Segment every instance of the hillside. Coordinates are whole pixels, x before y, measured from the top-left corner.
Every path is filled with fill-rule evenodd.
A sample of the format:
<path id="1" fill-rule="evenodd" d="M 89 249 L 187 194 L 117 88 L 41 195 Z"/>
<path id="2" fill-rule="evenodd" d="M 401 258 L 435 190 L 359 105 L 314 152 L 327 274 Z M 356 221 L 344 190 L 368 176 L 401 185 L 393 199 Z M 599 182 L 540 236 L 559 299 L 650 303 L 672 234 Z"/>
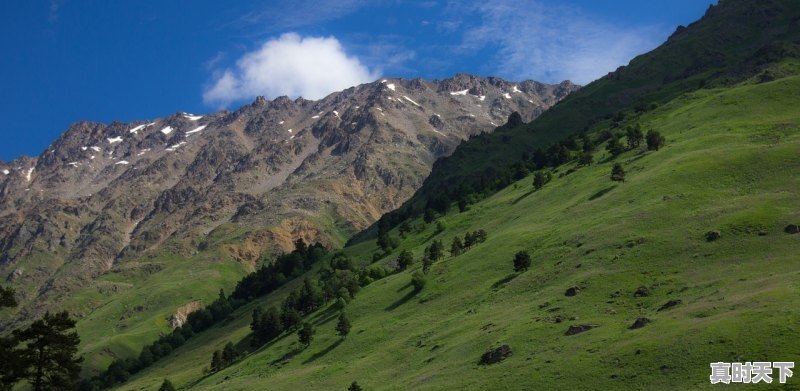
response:
<path id="1" fill-rule="evenodd" d="M 218 373 L 204 374 L 212 352 L 230 341 L 247 350 L 251 304 L 237 311 L 235 321 L 215 328 L 177 350 L 174 356 L 136 376 L 120 390 L 155 389 L 165 377 L 183 389 L 201 390 L 294 389 L 344 389 L 355 379 L 367 390 L 424 389 L 707 389 L 709 361 L 793 360 L 800 341 L 792 326 L 798 318 L 798 237 L 784 232 L 784 226 L 800 221 L 794 202 L 800 194 L 798 177 L 785 174 L 800 169 L 800 112 L 795 111 L 800 75 L 765 83 L 744 83 L 732 88 L 706 89 L 683 95 L 637 118 L 637 122 L 666 136 L 667 146 L 658 151 L 631 150 L 610 161 L 606 152 L 596 154 L 596 165 L 578 168 L 572 163 L 558 168 L 554 179 L 538 191 L 532 191 L 530 176 L 459 213 L 454 211 L 440 219 L 447 227 L 440 233 L 419 218 L 394 254 L 409 248 L 419 261 L 424 247 L 439 238 L 448 248 L 451 238 L 480 228 L 488 231 L 488 240 L 456 257 L 448 256 L 432 265 L 425 288 L 414 294 L 408 281 L 420 264 L 367 285 L 346 308 L 354 328 L 344 341 L 334 334 L 335 313 L 320 311 L 310 317 L 319 331 L 310 346 L 302 350 L 295 334 L 285 335 Z M 514 354 L 501 363 L 485 366 L 477 364 L 485 350 L 508 343 Z M 344 249 L 355 259 L 366 261 L 379 249 L 370 241 Z M 527 272 L 514 273 L 511 260 L 520 249 L 529 251 L 533 263 Z M 626 182 L 615 184 L 608 178 L 613 163 L 619 161 L 627 172 Z M 576 335 L 564 335 L 570 326 L 585 324 L 598 327 Z M 287 289 L 258 302 L 268 306 L 279 302 Z M 652 320 L 644 329 L 628 329 L 639 316 Z M 710 230 L 719 230 L 722 238 L 709 243 L 704 236 Z M 574 297 L 564 295 L 573 285 L 581 288 Z M 659 309 L 672 300 L 680 302 L 670 309 Z"/>
<path id="2" fill-rule="evenodd" d="M 348 237 L 406 201 L 421 184 L 435 159 L 450 154 L 457 144 L 471 135 L 492 131 L 516 111 L 527 122 L 578 87 L 572 84 L 548 85 L 532 81 L 516 83 L 464 74 L 438 81 L 385 79 L 337 92 L 319 101 L 281 97 L 269 102 L 262 97 L 236 111 L 197 115 L 180 112 L 165 118 L 129 123 L 75 123 L 38 158 L 25 157 L 0 165 L 0 272 L 5 285 L 15 288 L 21 305 L 14 313 L 7 309 L 0 330 L 10 330 L 53 309 L 67 309 L 77 316 L 89 367 L 104 367 L 114 355 L 126 356 L 138 352 L 143 343 L 170 328 L 170 318 L 214 297 L 219 287 L 231 285 L 266 256 L 290 249 L 297 238 L 339 247 Z"/>
<path id="3" fill-rule="evenodd" d="M 488 175 L 487 168 L 520 161 L 554 177 L 538 191 L 531 186 L 535 175 L 527 174 L 497 192 L 485 191 L 477 201 L 428 220 L 402 209 L 388 217 L 397 227 L 387 233 L 400 241 L 399 247 L 376 264 L 394 272 L 398 253 L 412 251 L 417 264 L 366 285 L 345 308 L 354 328 L 345 340 L 335 335 L 336 310 L 330 307 L 308 315 L 319 331 L 308 348 L 298 342 L 296 333 L 286 333 L 255 351 L 250 348 L 250 314 L 256 306 L 280 305 L 295 284 L 237 310 L 232 322 L 216 327 L 177 350 L 176 355 L 138 374 L 120 389 L 149 389 L 166 377 L 187 390 L 285 389 L 345 389 L 354 380 L 367 389 L 708 389 L 708 363 L 719 361 L 793 361 L 800 341 L 792 326 L 798 318 L 796 253 L 800 243 L 787 227 L 800 221 L 794 202 L 800 189 L 795 173 L 800 167 L 800 115 L 795 109 L 800 83 L 796 25 L 800 9 L 795 3 L 727 1 L 711 9 L 702 20 L 678 32 L 665 45 L 636 59 L 623 71 L 629 78 L 610 76 L 584 87 L 532 123 L 473 138 L 459 147 L 452 158 L 442 159 L 415 198 L 425 208 L 427 192 L 455 188 Z M 569 163 L 540 166 L 513 153 L 547 146 L 544 136 L 567 138 L 569 127 L 551 127 L 556 117 L 595 118 L 578 140 L 590 140 L 594 164 L 577 165 L 577 151 L 567 151 Z M 489 239 L 458 256 L 446 256 L 432 264 L 424 289 L 415 293 L 411 281 L 428 246 L 440 239 L 448 250 L 452 239 L 482 228 Z M 732 60 L 682 73 L 684 78 L 670 79 L 676 69 L 664 66 L 672 59 L 693 56 L 693 42 L 717 42 L 716 50 L 736 60 L 785 48 L 754 62 Z M 636 126 L 665 136 L 665 146 L 653 151 L 640 144 L 612 157 L 610 143 Z M 246 356 L 218 373 L 205 373 L 212 353 L 229 342 L 234 343 Z M 365 267 L 382 251 L 368 232 L 343 250 Z M 498 364 L 479 365 L 483 353 L 507 343 L 513 354 Z M 519 250 L 528 252 L 533 262 L 527 271 L 515 273 L 512 261 Z M 658 80 L 658 86 L 635 94 L 629 89 L 631 80 Z M 609 179 L 615 163 L 627 173 L 622 183 Z M 728 40 L 732 22 L 740 22 L 741 33 Z M 403 218 L 412 230 L 400 236 Z M 630 97 L 626 103 L 617 101 L 621 90 Z M 436 178 L 446 178 L 444 188 L 436 186 Z M 617 102 L 612 109 L 597 102 Z M 685 81 L 707 79 L 703 85 Z M 771 29 L 759 30 L 769 20 Z"/>
<path id="4" fill-rule="evenodd" d="M 579 134 L 603 121 L 637 114 L 666 103 L 682 94 L 700 89 L 731 86 L 754 77 L 766 81 L 792 74 L 797 64 L 785 64 L 785 58 L 800 58 L 800 3 L 788 0 L 748 1 L 724 0 L 710 7 L 701 19 L 685 27 L 680 25 L 664 44 L 652 51 L 636 57 L 627 65 L 590 84 L 553 107 L 537 120 L 525 126 L 481 136 L 458 149 L 450 156 L 436 162 L 435 168 L 422 187 L 408 203 L 384 219 L 396 223 L 409 214 L 420 214 L 431 197 L 443 194 L 456 198 L 466 190 L 482 191 L 490 186 L 495 176 L 535 150 L 573 134 Z"/>

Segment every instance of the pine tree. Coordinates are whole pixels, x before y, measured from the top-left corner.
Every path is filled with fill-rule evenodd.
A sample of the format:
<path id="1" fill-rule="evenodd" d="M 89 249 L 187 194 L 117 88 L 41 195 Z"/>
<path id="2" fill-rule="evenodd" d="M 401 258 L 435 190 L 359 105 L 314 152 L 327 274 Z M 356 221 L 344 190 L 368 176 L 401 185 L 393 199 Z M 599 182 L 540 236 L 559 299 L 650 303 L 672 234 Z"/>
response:
<path id="1" fill-rule="evenodd" d="M 583 166 L 588 166 L 592 164 L 593 162 L 593 154 L 589 151 L 584 151 L 580 156 L 578 161 L 578 165 Z"/>
<path id="2" fill-rule="evenodd" d="M 457 237 L 454 237 L 451 243 L 451 247 L 450 250 L 451 256 L 455 257 L 461 254 L 463 251 L 464 246 L 462 242 L 460 237 L 456 236 Z"/>
<path id="3" fill-rule="evenodd" d="M 164 380 L 160 388 L 159 387 L 159 391 L 176 391 L 176 390 L 172 383 L 168 379 L 164 379 Z"/>
<path id="4" fill-rule="evenodd" d="M 308 346 L 312 342 L 315 331 L 311 323 L 305 322 L 302 326 L 298 333 L 298 337 L 301 344 Z"/>
<path id="5" fill-rule="evenodd" d="M 229 366 L 238 359 L 239 355 L 238 351 L 237 351 L 232 343 L 228 342 L 225 346 L 222 352 L 222 359 L 224 366 Z"/>
<path id="6" fill-rule="evenodd" d="M 4 337 L 0 336 L 0 390 L 12 390 L 14 385 L 23 375 L 25 369 L 19 359 L 19 351 L 16 350 L 17 342 L 13 337 Z M 6 288 L 0 287 L 0 309 L 6 307 L 16 307 L 17 303 L 14 297 L 14 290 L 11 288 Z"/>
<path id="7" fill-rule="evenodd" d="M 520 251 L 515 254 L 514 262 L 514 268 L 516 272 L 520 272 L 525 271 L 530 267 L 531 263 L 531 259 L 529 254 L 525 251 Z"/>
<path id="8" fill-rule="evenodd" d="M 627 141 L 629 149 L 633 149 L 639 147 L 644 138 L 643 133 L 641 129 L 641 125 L 637 123 L 635 126 L 628 126 L 626 132 L 627 130 Z"/>
<path id="9" fill-rule="evenodd" d="M 648 150 L 653 150 L 658 151 L 665 143 L 665 139 L 660 133 L 656 131 L 650 130 L 647 134 L 646 138 Z"/>
<path id="10" fill-rule="evenodd" d="M 348 391 L 361 391 L 363 390 L 361 386 L 355 381 L 354 380 L 348 388 Z"/>
<path id="11" fill-rule="evenodd" d="M 427 249 L 428 256 L 431 260 L 435 261 L 441 259 L 444 255 L 444 247 L 441 240 L 434 240 L 432 244 Z"/>
<path id="12" fill-rule="evenodd" d="M 619 163 L 615 163 L 613 167 L 612 166 L 611 179 L 613 181 L 625 182 L 625 172 L 623 168 Z"/>
<path id="13" fill-rule="evenodd" d="M 414 261 L 412 252 L 408 250 L 403 250 L 397 260 L 397 262 L 399 270 L 404 270 L 408 267 L 413 264 Z"/>
<path id="14" fill-rule="evenodd" d="M 412 274 L 412 278 L 411 283 L 414 288 L 414 291 L 419 291 L 423 289 L 426 284 L 426 279 L 424 275 L 418 271 L 417 271 Z"/>
<path id="15" fill-rule="evenodd" d="M 338 322 L 335 328 L 340 337 L 345 338 L 349 333 L 351 328 L 351 324 L 345 313 L 341 313 L 338 319 Z"/>
<path id="16" fill-rule="evenodd" d="M 541 189 L 544 186 L 545 182 L 545 177 L 543 172 L 541 171 L 537 171 L 534 176 L 533 187 L 537 190 Z"/>
<path id="17" fill-rule="evenodd" d="M 17 307 L 17 302 L 15 298 L 15 292 L 13 288 L 8 288 L 0 287 L 0 308 L 9 307 Z"/>
<path id="18" fill-rule="evenodd" d="M 56 314 L 46 313 L 43 318 L 32 323 L 27 329 L 14 331 L 14 337 L 21 343 L 25 343 L 25 347 L 19 352 L 20 360 L 28 369 L 27 378 L 34 391 L 66 389 L 72 388 L 79 377 L 81 369 L 80 364 L 84 358 L 76 358 L 80 338 L 77 333 L 68 331 L 75 328 L 76 321 L 70 318 L 68 312 L 64 311 Z"/>
<path id="19" fill-rule="evenodd" d="M 222 351 L 218 350 L 213 353 L 210 368 L 212 372 L 216 372 L 224 368 L 224 361 L 222 357 Z"/>
<path id="20" fill-rule="evenodd" d="M 260 321 L 262 337 L 265 343 L 279 336 L 284 328 L 279 310 L 273 306 L 267 312 L 262 315 L 262 320 Z"/>
<path id="21" fill-rule="evenodd" d="M 284 329 L 288 330 L 294 328 L 299 322 L 301 318 L 299 313 L 295 309 L 291 307 L 285 306 L 281 314 L 281 321 L 283 325 Z"/>
<path id="22" fill-rule="evenodd" d="M 469 249 L 470 248 L 476 243 L 475 237 L 473 232 L 467 232 L 465 235 L 463 243 L 465 248 Z"/>

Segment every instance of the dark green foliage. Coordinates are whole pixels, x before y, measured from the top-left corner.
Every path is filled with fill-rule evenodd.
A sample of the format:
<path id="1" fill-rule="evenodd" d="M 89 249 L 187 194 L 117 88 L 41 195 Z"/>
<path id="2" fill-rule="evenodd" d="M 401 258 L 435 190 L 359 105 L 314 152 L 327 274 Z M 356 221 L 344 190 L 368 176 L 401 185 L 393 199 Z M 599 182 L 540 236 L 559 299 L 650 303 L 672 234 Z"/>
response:
<path id="1" fill-rule="evenodd" d="M 176 390 L 172 383 L 168 379 L 164 379 L 164 380 L 158 391 L 176 391 Z"/>
<path id="2" fill-rule="evenodd" d="M 225 366 L 229 366 L 238 359 L 239 355 L 238 351 L 235 348 L 232 342 L 228 342 L 225 346 L 222 352 L 222 359 Z"/>
<path id="3" fill-rule="evenodd" d="M 292 307 L 284 307 L 281 314 L 281 320 L 282 324 L 286 330 L 290 330 L 294 328 L 299 322 L 301 318 L 300 314 Z"/>
<path id="4" fill-rule="evenodd" d="M 222 351 L 218 350 L 212 354 L 212 359 L 210 365 L 210 369 L 212 372 L 216 372 L 224 368 L 224 362 L 222 356 Z"/>
<path id="5" fill-rule="evenodd" d="M 74 388 L 79 376 L 83 359 L 76 356 L 80 339 L 77 333 L 68 331 L 75 328 L 76 321 L 70 318 L 68 313 L 64 311 L 56 314 L 46 313 L 43 318 L 34 322 L 26 329 L 13 331 L 14 339 L 25 346 L 19 352 L 18 358 L 25 368 L 29 368 L 24 374 L 34 391 L 53 390 L 65 390 Z"/>
<path id="6" fill-rule="evenodd" d="M 344 338 L 349 334 L 351 328 L 351 324 L 345 313 L 341 313 L 338 320 L 335 330 L 337 331 L 338 335 Z"/>
<path id="7" fill-rule="evenodd" d="M 446 228 L 446 227 L 443 222 L 439 221 L 436 223 L 436 227 L 435 234 L 443 233 Z"/>
<path id="8" fill-rule="evenodd" d="M 607 144 L 606 149 L 614 158 L 626 151 L 625 147 L 620 141 L 616 135 L 610 139 Z"/>
<path id="9" fill-rule="evenodd" d="M 637 123 L 635 126 L 628 126 L 626 130 L 626 134 L 628 146 L 629 150 L 630 149 L 638 148 L 641 144 L 644 138 L 644 135 L 641 128 L 641 125 Z"/>
<path id="10" fill-rule="evenodd" d="M 436 261 L 440 259 L 444 256 L 444 247 L 441 240 L 434 240 L 431 245 L 426 248 L 425 251 L 426 257 L 432 261 Z"/>
<path id="11" fill-rule="evenodd" d="M 362 391 L 362 387 L 355 381 L 354 380 L 348 388 L 348 391 Z"/>
<path id="12" fill-rule="evenodd" d="M 425 223 L 430 223 L 434 221 L 438 218 L 438 215 L 435 210 L 431 209 L 426 209 L 424 213 L 423 220 L 424 218 Z"/>
<path id="13" fill-rule="evenodd" d="M 15 292 L 13 288 L 0 287 L 0 308 L 11 307 L 17 307 L 17 302 L 15 298 Z"/>
<path id="14" fill-rule="evenodd" d="M 398 228 L 399 236 L 404 239 L 406 234 L 411 232 L 412 228 L 408 220 L 404 220 L 399 226 Z"/>
<path id="15" fill-rule="evenodd" d="M 251 324 L 251 328 L 253 332 L 253 337 L 250 344 L 254 347 L 258 347 L 280 335 L 283 330 L 283 325 L 280 311 L 274 306 L 265 312 L 258 308 L 254 309 L 253 314 L 253 320 Z"/>
<path id="16" fill-rule="evenodd" d="M 531 264 L 531 258 L 527 251 L 520 251 L 515 254 L 513 263 L 514 265 L 514 270 L 517 272 L 522 272 L 528 270 Z"/>
<path id="17" fill-rule="evenodd" d="M 487 234 L 485 230 L 481 229 L 476 231 L 466 233 L 464 240 L 464 248 L 468 249 L 477 244 L 482 243 L 486 240 Z"/>
<path id="18" fill-rule="evenodd" d="M 426 255 L 425 255 L 422 260 L 423 267 L 422 270 L 424 274 L 428 274 L 433 263 L 433 260 L 431 259 Z"/>
<path id="19" fill-rule="evenodd" d="M 408 250 L 403 250 L 397 260 L 398 270 L 404 270 L 410 266 L 414 263 L 413 253 Z"/>
<path id="20" fill-rule="evenodd" d="M 451 247 L 450 250 L 451 256 L 455 257 L 459 255 L 463 252 L 464 246 L 464 245 L 460 237 L 456 236 L 457 237 L 454 237 L 451 243 Z"/>
<path id="21" fill-rule="evenodd" d="M 315 333 L 315 329 L 311 323 L 305 322 L 302 326 L 298 332 L 298 338 L 300 343 L 306 346 L 310 345 L 313 339 Z"/>
<path id="22" fill-rule="evenodd" d="M 653 150 L 657 151 L 664 146 L 666 140 L 660 133 L 656 131 L 650 130 L 647 134 L 646 138 L 648 150 Z"/>
<path id="23" fill-rule="evenodd" d="M 540 189 L 552 179 L 552 174 L 548 171 L 537 171 L 534 176 L 533 186 L 536 190 Z"/>
<path id="24" fill-rule="evenodd" d="M 420 271 L 415 271 L 412 275 L 411 283 L 414 288 L 414 291 L 419 291 L 423 289 L 426 284 L 426 278 L 424 274 L 419 272 Z"/>
<path id="25" fill-rule="evenodd" d="M 25 369 L 19 359 L 19 352 L 16 348 L 17 344 L 17 340 L 12 337 L 7 338 L 0 336 L 0 390 L 12 390 L 14 385 L 24 374 Z M 4 288 L 0 287 L 0 308 L 7 307 L 16 307 L 17 303 L 14 297 L 14 290 L 10 288 Z"/>
<path id="26" fill-rule="evenodd" d="M 593 154 L 589 151 L 586 151 L 582 152 L 579 158 L 578 163 L 579 166 L 588 166 L 592 164 L 593 162 Z"/>
<path id="27" fill-rule="evenodd" d="M 625 180 L 625 172 L 623 168 L 620 163 L 615 163 L 613 167 L 612 166 L 611 179 L 613 181 L 624 182 Z"/>

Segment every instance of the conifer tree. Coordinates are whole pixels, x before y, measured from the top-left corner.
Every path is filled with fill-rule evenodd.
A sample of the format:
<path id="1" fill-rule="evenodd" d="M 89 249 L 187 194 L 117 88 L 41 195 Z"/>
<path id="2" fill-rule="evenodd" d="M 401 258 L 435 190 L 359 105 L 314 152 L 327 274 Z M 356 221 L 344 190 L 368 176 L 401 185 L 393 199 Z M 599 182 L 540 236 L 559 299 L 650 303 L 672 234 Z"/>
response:
<path id="1" fill-rule="evenodd" d="M 349 333 L 351 328 L 351 324 L 345 313 L 341 313 L 338 319 L 338 321 L 335 329 L 340 337 L 345 338 Z"/>
<path id="2" fill-rule="evenodd" d="M 14 336 L 18 342 L 26 345 L 19 353 L 19 360 L 27 369 L 26 376 L 31 386 L 34 391 L 69 389 L 73 387 L 80 376 L 82 357 L 76 357 L 80 339 L 77 333 L 68 331 L 75 328 L 76 321 L 70 318 L 68 312 L 64 311 L 56 314 L 46 313 L 43 318 L 34 322 L 26 329 L 13 331 Z"/>

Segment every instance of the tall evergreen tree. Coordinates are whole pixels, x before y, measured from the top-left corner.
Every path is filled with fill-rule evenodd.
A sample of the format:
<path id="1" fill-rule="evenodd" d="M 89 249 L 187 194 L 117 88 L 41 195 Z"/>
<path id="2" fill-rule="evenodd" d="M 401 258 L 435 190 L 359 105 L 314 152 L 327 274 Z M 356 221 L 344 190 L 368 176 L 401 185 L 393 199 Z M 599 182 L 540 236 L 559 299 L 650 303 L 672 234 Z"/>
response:
<path id="1" fill-rule="evenodd" d="M 0 287 L 0 308 L 9 307 L 17 307 L 17 302 L 15 298 L 15 292 L 13 288 Z"/>
<path id="2" fill-rule="evenodd" d="M 525 271 L 530 267 L 531 263 L 531 258 L 529 254 L 525 251 L 520 251 L 515 254 L 514 262 L 514 268 L 516 272 L 520 272 Z"/>
<path id="3" fill-rule="evenodd" d="M 224 368 L 224 361 L 222 355 L 222 351 L 218 350 L 217 350 L 212 354 L 212 359 L 210 364 L 210 368 L 212 372 L 216 372 Z"/>
<path id="4" fill-rule="evenodd" d="M 8 391 L 12 390 L 14 385 L 24 374 L 24 367 L 19 359 L 19 351 L 16 350 L 17 340 L 12 337 L 4 337 L 0 336 L 0 390 L 4 391 Z M 16 307 L 17 303 L 14 296 L 15 291 L 11 288 L 6 288 L 0 287 L 0 308 L 11 307 Z"/>
<path id="5" fill-rule="evenodd" d="M 635 126 L 628 126 L 626 130 L 626 134 L 628 146 L 629 149 L 633 149 L 639 147 L 644 139 L 644 136 L 641 127 L 641 125 L 637 123 Z"/>
<path id="6" fill-rule="evenodd" d="M 238 351 L 235 348 L 232 342 L 228 342 L 225 346 L 222 352 L 222 359 L 224 366 L 228 366 L 238 359 L 239 355 Z"/>
<path id="7" fill-rule="evenodd" d="M 400 270 L 404 270 L 408 267 L 413 264 L 414 260 L 412 251 L 407 250 L 403 250 L 400 254 L 397 260 L 398 267 Z"/>
<path id="8" fill-rule="evenodd" d="M 612 181 L 625 182 L 625 172 L 623 168 L 619 163 L 615 163 L 613 167 L 612 166 L 611 179 Z"/>
<path id="9" fill-rule="evenodd" d="M 20 360 L 27 367 L 26 376 L 34 391 L 55 390 L 67 390 L 73 388 L 79 377 L 83 358 L 76 356 L 80 339 L 77 333 L 68 331 L 75 328 L 76 321 L 70 318 L 68 312 L 64 311 L 56 314 L 46 313 L 43 318 L 34 322 L 27 329 L 14 331 L 15 338 L 21 343 L 25 343 L 25 347 L 20 352 Z"/>
<path id="10" fill-rule="evenodd" d="M 341 313 L 338 319 L 338 321 L 335 329 L 340 337 L 345 338 L 349 333 L 351 328 L 351 324 L 345 313 Z"/>
<path id="11" fill-rule="evenodd" d="M 660 133 L 656 131 L 650 130 L 647 134 L 646 138 L 648 150 L 653 150 L 658 151 L 665 143 L 665 139 Z"/>
<path id="12" fill-rule="evenodd" d="M 362 387 L 355 381 L 354 380 L 348 388 L 348 391 L 362 391 Z"/>
<path id="13" fill-rule="evenodd" d="M 460 237 L 456 236 L 457 237 L 454 237 L 451 243 L 451 247 L 450 250 L 451 256 L 455 257 L 459 255 L 463 252 L 464 246 L 462 242 Z"/>
<path id="14" fill-rule="evenodd" d="M 298 337 L 301 344 L 308 346 L 312 342 L 315 331 L 311 323 L 305 322 L 302 326 L 298 333 Z"/>

